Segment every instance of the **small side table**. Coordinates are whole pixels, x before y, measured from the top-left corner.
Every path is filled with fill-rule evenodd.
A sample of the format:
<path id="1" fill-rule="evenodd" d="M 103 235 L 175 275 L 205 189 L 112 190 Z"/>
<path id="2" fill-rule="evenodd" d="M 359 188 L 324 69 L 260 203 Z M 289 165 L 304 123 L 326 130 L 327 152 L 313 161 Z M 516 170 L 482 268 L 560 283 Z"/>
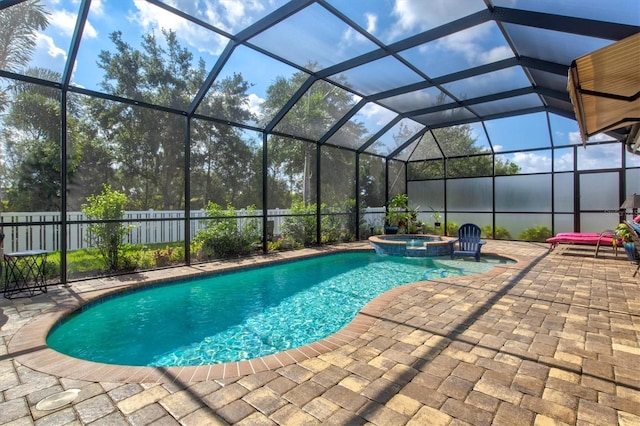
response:
<path id="1" fill-rule="evenodd" d="M 40 250 L 30 250 L 3 254 L 6 270 L 4 274 L 5 278 L 4 297 L 9 298 L 30 297 L 38 294 L 47 292 L 45 271 L 47 252 Z"/>

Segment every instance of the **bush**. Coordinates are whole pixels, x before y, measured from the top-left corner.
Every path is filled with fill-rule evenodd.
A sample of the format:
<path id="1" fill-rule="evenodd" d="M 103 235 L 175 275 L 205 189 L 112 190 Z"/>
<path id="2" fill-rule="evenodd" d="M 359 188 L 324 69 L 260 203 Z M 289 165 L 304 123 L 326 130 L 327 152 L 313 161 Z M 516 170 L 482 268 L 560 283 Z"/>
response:
<path id="1" fill-rule="evenodd" d="M 169 257 L 170 258 L 170 262 L 175 263 L 184 262 L 185 260 L 185 251 L 184 244 L 182 244 L 179 246 L 172 247 L 172 252 Z"/>
<path id="2" fill-rule="evenodd" d="M 499 226 L 495 228 L 495 240 L 511 240 L 512 238 L 510 232 L 505 228 Z M 493 228 L 490 224 L 485 226 L 481 227 L 482 233 L 482 238 L 493 238 Z"/>
<path id="3" fill-rule="evenodd" d="M 212 217 L 207 223 L 205 229 L 199 231 L 194 238 L 192 248 L 203 259 L 218 258 L 227 258 L 247 255 L 252 252 L 254 244 L 259 242 L 261 236 L 259 218 L 254 217 L 242 218 L 236 217 L 236 209 L 229 205 L 226 209 L 210 201 L 206 209 L 207 216 Z M 255 207 L 251 206 L 246 209 L 247 216 L 255 216 Z M 237 226 L 240 221 L 242 226 Z"/>
<path id="4" fill-rule="evenodd" d="M 138 266 L 140 262 L 142 255 L 142 251 L 128 244 L 123 251 L 123 255 L 121 256 L 119 266 L 120 270 L 129 271 L 134 271 Z"/>
<path id="5" fill-rule="evenodd" d="M 60 277 L 60 271 L 61 273 L 59 259 L 56 261 L 50 261 L 48 258 L 45 264 L 44 273 L 46 279 L 51 279 Z"/>
<path id="6" fill-rule="evenodd" d="M 285 217 L 281 228 L 285 239 L 296 241 L 306 246 L 315 244 L 317 243 L 316 232 L 317 228 L 316 221 L 316 204 L 310 204 L 306 207 L 303 201 L 292 203 L 291 211 L 294 216 L 289 216 Z"/>
<path id="7" fill-rule="evenodd" d="M 138 268 L 145 270 L 154 268 L 156 266 L 156 262 L 154 258 L 154 252 L 149 250 L 144 249 L 140 251 L 140 255 L 138 261 Z"/>
<path id="8" fill-rule="evenodd" d="M 547 227 L 542 225 L 526 229 L 520 233 L 519 238 L 520 240 L 529 241 L 545 242 L 547 238 L 551 238 L 552 234 L 551 230 Z"/>
<path id="9" fill-rule="evenodd" d="M 321 206 L 321 233 L 322 243 L 330 243 L 350 241 L 355 240 L 355 233 L 357 226 L 355 216 L 355 200 L 347 200 L 342 206 L 331 208 L 323 204 Z M 317 239 L 316 204 L 305 205 L 303 201 L 292 203 L 291 210 L 293 216 L 286 216 L 281 227 L 281 232 L 284 240 L 308 246 L 317 244 Z M 363 220 L 360 224 L 364 224 Z"/>
<path id="10" fill-rule="evenodd" d="M 322 211 L 323 215 L 321 219 L 322 243 L 328 243 L 354 241 L 357 227 L 360 226 L 362 228 L 365 222 L 361 219 L 359 225 L 356 221 L 355 199 L 349 199 L 340 206 L 332 208 L 328 208 L 322 204 Z"/>
<path id="11" fill-rule="evenodd" d="M 123 220 L 127 196 L 123 193 L 112 190 L 110 186 L 105 184 L 101 193 L 87 197 L 87 203 L 82 205 L 81 209 L 88 219 L 101 222 L 89 224 L 87 228 L 87 242 L 98 249 L 106 269 L 115 271 L 122 268 L 131 269 L 131 259 L 124 259 L 124 242 L 131 228 L 118 221 Z"/>

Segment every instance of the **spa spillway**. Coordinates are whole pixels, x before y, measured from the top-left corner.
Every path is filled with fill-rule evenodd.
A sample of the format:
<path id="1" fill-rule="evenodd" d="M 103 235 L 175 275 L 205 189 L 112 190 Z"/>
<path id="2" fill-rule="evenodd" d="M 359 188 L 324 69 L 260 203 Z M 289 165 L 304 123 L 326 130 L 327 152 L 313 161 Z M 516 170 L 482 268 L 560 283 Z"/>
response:
<path id="1" fill-rule="evenodd" d="M 435 235 L 409 234 L 391 234 L 389 235 L 383 235 L 371 236 L 368 240 L 377 253 L 390 255 L 412 257 L 427 257 L 446 256 L 450 255 L 449 238 Z"/>

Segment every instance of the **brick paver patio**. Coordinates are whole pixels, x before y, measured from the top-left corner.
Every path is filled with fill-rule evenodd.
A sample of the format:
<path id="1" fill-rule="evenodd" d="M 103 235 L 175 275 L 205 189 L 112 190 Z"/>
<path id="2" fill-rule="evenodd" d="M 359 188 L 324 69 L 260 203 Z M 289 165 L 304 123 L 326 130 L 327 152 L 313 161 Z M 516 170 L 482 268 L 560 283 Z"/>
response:
<path id="1" fill-rule="evenodd" d="M 621 253 L 616 257 L 607 247 L 594 259 L 593 248 L 559 248 L 548 254 L 546 244 L 490 241 L 482 251 L 514 256 L 519 263 L 494 267 L 488 274 L 415 283 L 394 289 L 370 303 L 346 331 L 312 347 L 268 360 L 261 369 L 250 363 L 195 370 L 107 367 L 56 356 L 43 343 L 43 336 L 64 307 L 78 303 L 107 288 L 139 283 L 144 280 L 216 269 L 219 264 L 155 271 L 125 278 L 97 280 L 50 288 L 49 293 L 28 299 L 0 300 L 0 424 L 25 425 L 89 424 L 94 425 L 193 425 L 226 424 L 255 425 L 373 424 L 378 425 L 640 425 L 640 277 L 632 277 L 635 268 Z M 71 403 L 46 411 L 35 408 L 39 400 L 67 389 L 80 389 L 78 397 Z M 268 259 L 294 255 L 288 252 Z"/>

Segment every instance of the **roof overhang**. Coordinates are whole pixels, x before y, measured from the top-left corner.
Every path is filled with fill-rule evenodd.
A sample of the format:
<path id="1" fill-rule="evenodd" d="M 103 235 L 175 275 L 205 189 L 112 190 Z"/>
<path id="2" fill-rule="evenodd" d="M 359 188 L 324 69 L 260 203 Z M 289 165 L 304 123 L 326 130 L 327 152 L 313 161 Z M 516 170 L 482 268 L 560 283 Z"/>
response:
<path id="1" fill-rule="evenodd" d="M 572 62 L 569 72 L 568 89 L 584 145 L 588 137 L 603 132 L 621 130 L 628 145 L 633 145 L 633 150 L 637 152 L 640 142 L 638 138 L 640 123 L 640 32 L 636 34 L 576 59 Z"/>

